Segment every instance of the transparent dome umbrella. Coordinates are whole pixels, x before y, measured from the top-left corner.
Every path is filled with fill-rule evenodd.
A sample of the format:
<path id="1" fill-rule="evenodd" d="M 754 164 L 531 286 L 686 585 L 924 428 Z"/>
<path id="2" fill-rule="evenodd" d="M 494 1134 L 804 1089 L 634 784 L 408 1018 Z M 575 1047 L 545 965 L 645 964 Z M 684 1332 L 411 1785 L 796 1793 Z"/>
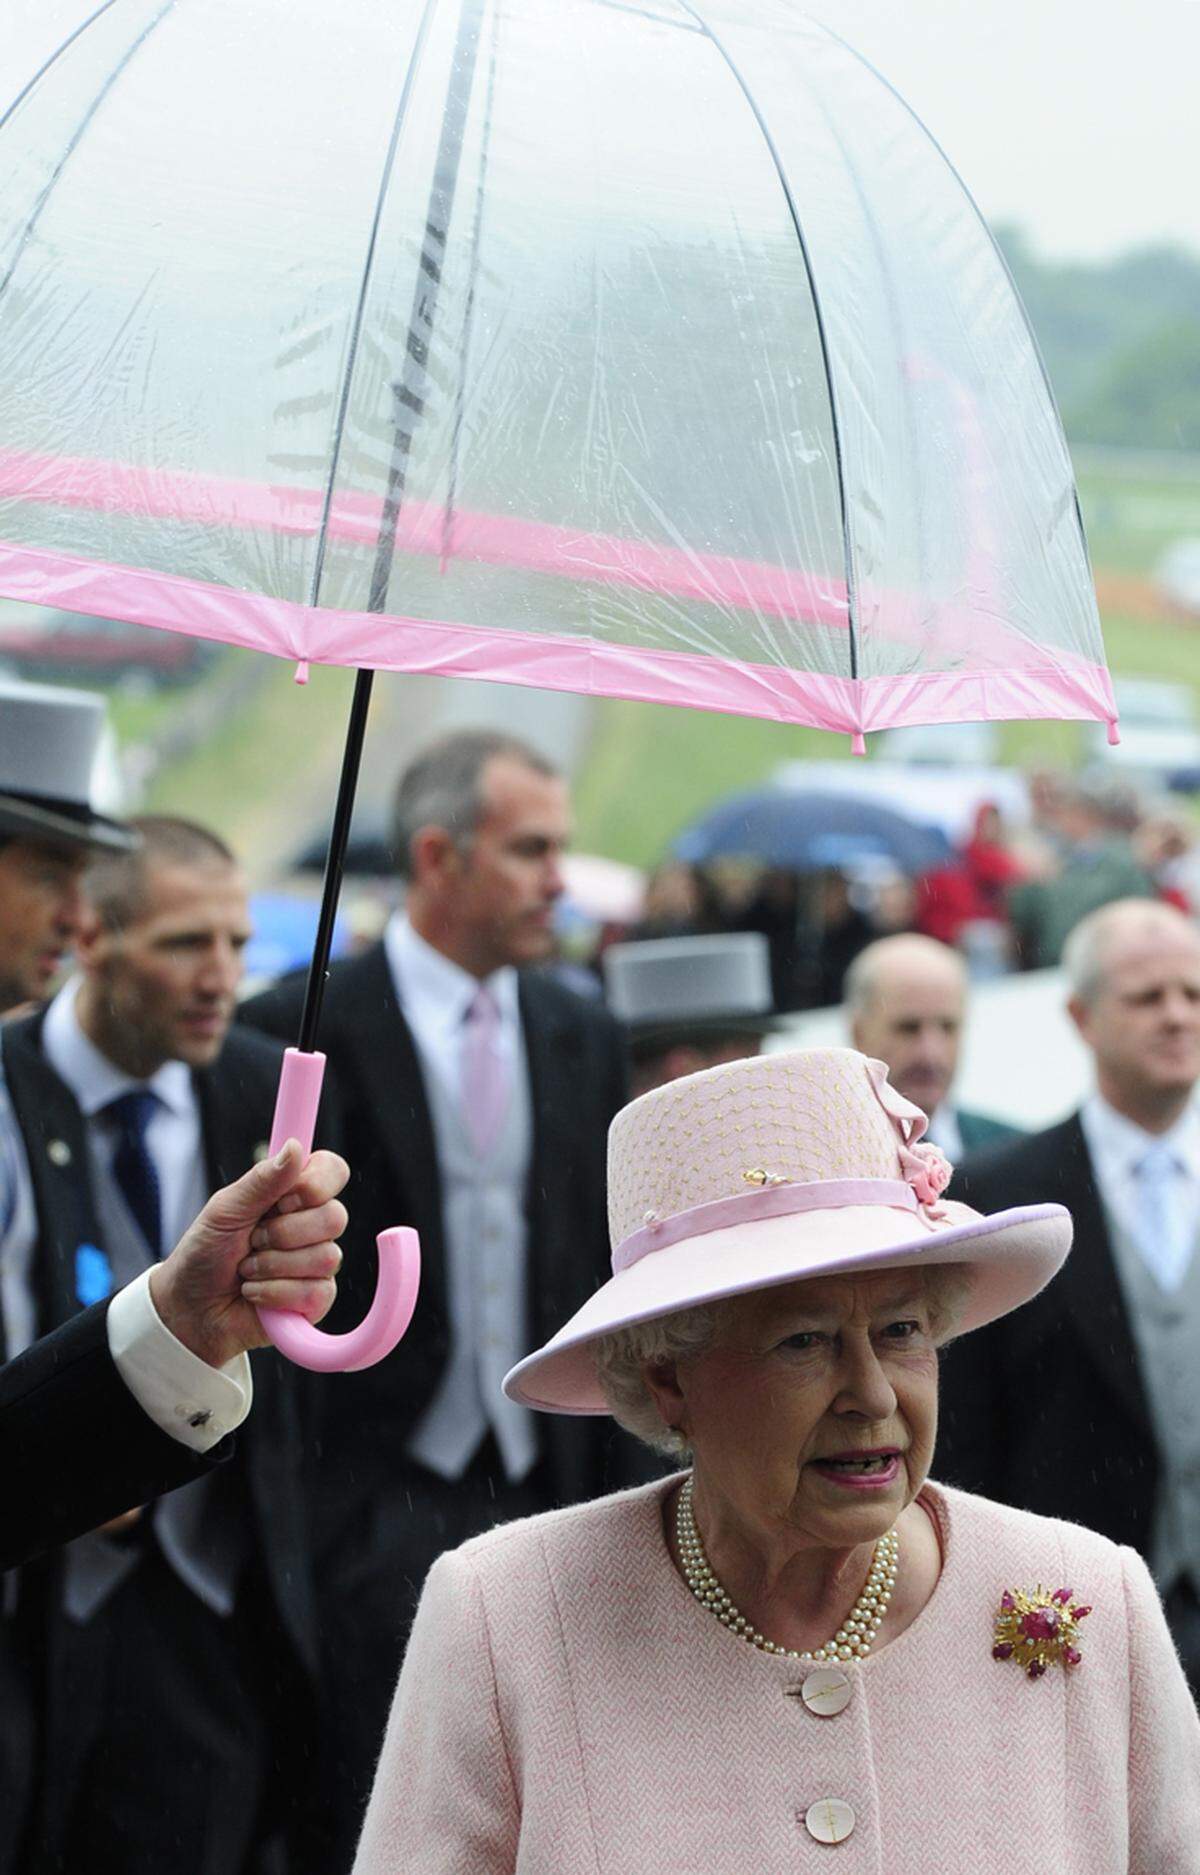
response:
<path id="1" fill-rule="evenodd" d="M 28 33 L 0 131 L 0 593 L 258 647 L 285 657 L 359 666 L 322 919 L 294 1070 L 311 1070 L 329 934 L 373 669 L 455 674 L 750 714 L 850 733 L 929 720 L 1115 715 L 1066 445 L 1031 335 L 1001 258 L 961 182 L 907 106 L 850 48 L 779 0 L 294 0 L 106 0 L 54 44 Z"/>

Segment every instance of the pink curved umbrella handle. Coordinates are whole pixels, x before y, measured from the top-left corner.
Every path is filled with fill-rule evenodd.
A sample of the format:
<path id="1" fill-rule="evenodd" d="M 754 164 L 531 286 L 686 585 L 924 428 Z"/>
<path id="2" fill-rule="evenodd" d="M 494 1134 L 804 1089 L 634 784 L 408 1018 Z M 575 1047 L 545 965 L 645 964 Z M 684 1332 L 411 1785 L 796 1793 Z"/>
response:
<path id="1" fill-rule="evenodd" d="M 407 1330 L 415 1308 L 419 1285 L 420 1259 L 418 1234 L 410 1228 L 398 1227 L 382 1231 L 377 1238 L 379 1265 L 376 1293 L 368 1314 L 356 1328 L 340 1334 L 325 1333 L 294 1311 L 259 1309 L 259 1320 L 273 1345 L 294 1363 L 315 1372 L 351 1372 L 372 1366 L 390 1354 Z M 279 1151 L 290 1137 L 298 1139 L 307 1154 L 311 1152 L 326 1059 L 322 1052 L 305 1053 L 289 1047 L 282 1066 L 270 1144 L 271 1154 Z"/>

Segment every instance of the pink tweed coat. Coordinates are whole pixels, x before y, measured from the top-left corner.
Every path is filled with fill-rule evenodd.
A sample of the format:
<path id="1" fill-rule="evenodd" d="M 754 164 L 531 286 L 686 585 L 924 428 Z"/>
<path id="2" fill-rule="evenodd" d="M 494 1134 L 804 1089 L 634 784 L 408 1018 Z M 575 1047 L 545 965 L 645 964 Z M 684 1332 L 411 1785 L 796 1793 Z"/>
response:
<path id="1" fill-rule="evenodd" d="M 930 1484 L 922 1495 L 942 1537 L 944 1568 L 932 1601 L 903 1636 L 853 1669 L 854 1696 L 837 1717 L 815 1717 L 795 1695 L 805 1669 L 750 1648 L 697 1603 L 671 1566 L 660 1519 L 670 1481 L 497 1529 L 442 1557 L 430 1573 L 404 1664 L 355 1867 L 356 1875 L 771 1875 L 809 1870 L 845 1875 L 1193 1875 L 1200 1870 L 1200 1727 L 1149 1576 L 1139 1557 L 1090 1532 Z M 1002 1590 L 1041 1584 L 1090 1603 L 1081 1665 L 1031 1682 L 1014 1663 L 992 1660 L 992 1621 Z M 803 1816 L 821 1798 L 842 1798 L 854 1811 L 853 1833 L 833 1847 L 812 1839 Z"/>

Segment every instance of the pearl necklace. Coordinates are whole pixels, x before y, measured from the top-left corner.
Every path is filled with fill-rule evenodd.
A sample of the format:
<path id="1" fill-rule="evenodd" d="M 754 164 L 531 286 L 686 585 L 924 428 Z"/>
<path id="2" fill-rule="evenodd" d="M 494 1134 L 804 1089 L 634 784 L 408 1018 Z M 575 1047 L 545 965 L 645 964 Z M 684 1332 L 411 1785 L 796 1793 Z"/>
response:
<path id="1" fill-rule="evenodd" d="M 765 1638 L 734 1605 L 708 1563 L 694 1518 L 692 1478 L 689 1474 L 680 1492 L 676 1510 L 676 1537 L 685 1578 L 695 1598 L 714 1613 L 722 1623 L 760 1650 L 789 1658 L 816 1662 L 864 1658 L 869 1654 L 894 1592 L 899 1558 L 899 1539 L 894 1529 L 884 1534 L 875 1546 L 867 1582 L 842 1627 L 823 1647 L 812 1650 L 787 1649 Z"/>

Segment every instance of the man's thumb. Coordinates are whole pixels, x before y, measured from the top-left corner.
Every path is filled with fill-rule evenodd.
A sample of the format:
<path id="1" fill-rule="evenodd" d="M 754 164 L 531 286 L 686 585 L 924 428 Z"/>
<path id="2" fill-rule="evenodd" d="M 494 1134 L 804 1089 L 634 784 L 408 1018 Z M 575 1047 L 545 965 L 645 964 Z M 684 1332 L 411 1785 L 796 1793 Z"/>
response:
<path id="1" fill-rule="evenodd" d="M 292 1137 L 277 1154 L 258 1163 L 219 1194 L 222 1223 L 226 1225 L 257 1222 L 296 1182 L 304 1162 L 304 1154 L 299 1142 Z"/>

